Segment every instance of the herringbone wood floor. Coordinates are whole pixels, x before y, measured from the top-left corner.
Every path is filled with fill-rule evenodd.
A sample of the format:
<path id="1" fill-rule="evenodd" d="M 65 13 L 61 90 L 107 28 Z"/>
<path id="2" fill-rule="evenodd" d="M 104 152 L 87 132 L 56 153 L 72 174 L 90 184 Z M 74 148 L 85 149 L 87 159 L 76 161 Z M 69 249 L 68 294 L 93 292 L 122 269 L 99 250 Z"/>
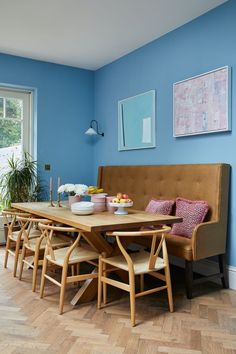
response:
<path id="1" fill-rule="evenodd" d="M 198 288 L 198 296 L 190 301 L 185 298 L 182 280 L 182 272 L 174 270 L 172 274 L 172 281 L 174 285 L 174 294 L 175 312 L 172 314 L 168 312 L 165 294 L 158 294 L 137 299 L 137 313 L 138 325 L 134 328 L 130 327 L 129 312 L 129 302 L 127 297 L 123 296 L 102 310 L 96 310 L 96 302 L 81 305 L 73 309 L 68 302 L 77 290 L 72 286 L 67 293 L 65 312 L 62 316 L 58 315 L 58 302 L 59 288 L 47 283 L 46 296 L 43 300 L 39 299 L 38 293 L 31 293 L 31 270 L 26 270 L 22 281 L 12 278 L 12 265 L 10 261 L 8 270 L 2 268 L 4 249 L 0 247 L 0 353 L 5 354 L 11 353 L 24 354 L 32 353 L 63 354 L 114 354 L 118 353 L 131 354 L 155 354 L 160 353 L 183 354 L 198 354 L 202 353 L 227 354 L 236 353 L 236 292 L 231 290 L 222 290 L 220 286 L 210 283 Z"/>

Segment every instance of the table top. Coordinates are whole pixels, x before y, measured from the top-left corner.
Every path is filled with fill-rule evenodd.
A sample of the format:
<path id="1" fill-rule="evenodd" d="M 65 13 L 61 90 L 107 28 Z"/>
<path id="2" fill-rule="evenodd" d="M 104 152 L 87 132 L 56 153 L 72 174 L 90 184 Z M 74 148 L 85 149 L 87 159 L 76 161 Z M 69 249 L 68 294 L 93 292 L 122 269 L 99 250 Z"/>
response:
<path id="1" fill-rule="evenodd" d="M 129 209 L 127 215 L 117 215 L 107 212 L 101 212 L 88 215 L 76 215 L 72 213 L 68 206 L 64 206 L 60 208 L 56 206 L 54 207 L 50 207 L 48 202 L 31 202 L 29 203 L 12 203 L 12 207 L 27 212 L 59 222 L 68 225 L 81 229 L 88 232 L 94 232 L 118 230 L 122 230 L 150 225 L 167 224 L 182 222 L 182 218 L 174 216 L 153 214 L 137 210 Z"/>

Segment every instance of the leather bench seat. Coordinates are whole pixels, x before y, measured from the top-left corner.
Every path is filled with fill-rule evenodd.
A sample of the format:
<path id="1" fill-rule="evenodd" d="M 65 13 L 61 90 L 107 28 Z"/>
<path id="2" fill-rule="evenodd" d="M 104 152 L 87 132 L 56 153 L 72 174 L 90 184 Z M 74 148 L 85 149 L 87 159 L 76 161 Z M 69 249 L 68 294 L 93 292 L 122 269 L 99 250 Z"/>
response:
<path id="1" fill-rule="evenodd" d="M 174 256 L 186 259 L 187 260 L 192 261 L 193 259 L 192 243 L 191 239 L 182 236 L 182 237 L 175 235 L 167 234 L 166 237 L 166 241 L 168 253 Z"/>
<path id="2" fill-rule="evenodd" d="M 167 247 L 168 253 L 174 256 L 186 259 L 186 260 L 191 261 L 193 260 L 193 256 L 192 243 L 191 239 L 190 239 L 186 237 L 176 235 L 166 234 L 166 238 L 165 236 Z M 151 238 L 145 237 L 141 238 L 140 237 L 137 241 L 140 245 L 144 246 L 151 247 Z M 161 236 L 157 234 L 157 238 L 161 239 Z"/>
<path id="3" fill-rule="evenodd" d="M 119 166 L 100 166 L 98 172 L 98 186 L 103 189 L 110 195 L 116 195 L 117 192 L 127 193 L 133 201 L 135 209 L 145 210 L 148 203 L 152 198 L 174 200 L 178 197 L 193 200 L 206 200 L 209 206 L 209 210 L 203 223 L 196 226 L 192 234 L 192 238 L 187 238 L 180 235 L 167 235 L 166 238 L 168 253 L 181 258 L 185 260 L 187 293 L 190 299 L 192 295 L 192 265 L 193 261 L 197 261 L 208 257 L 219 256 L 220 274 L 224 288 L 228 286 L 225 260 L 227 233 L 228 211 L 228 202 L 230 171 L 230 165 L 223 163 L 214 163 L 210 164 L 190 164 L 168 165 L 141 165 Z"/>

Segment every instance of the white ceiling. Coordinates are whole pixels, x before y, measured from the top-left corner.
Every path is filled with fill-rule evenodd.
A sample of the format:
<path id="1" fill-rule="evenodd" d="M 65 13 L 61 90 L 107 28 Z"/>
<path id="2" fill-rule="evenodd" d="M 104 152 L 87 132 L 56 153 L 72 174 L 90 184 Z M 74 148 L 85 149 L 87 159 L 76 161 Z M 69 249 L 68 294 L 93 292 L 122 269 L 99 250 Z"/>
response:
<path id="1" fill-rule="evenodd" d="M 0 0 L 0 52 L 22 56 L 46 61 L 94 70 L 130 52 L 197 17 L 228 0 Z"/>

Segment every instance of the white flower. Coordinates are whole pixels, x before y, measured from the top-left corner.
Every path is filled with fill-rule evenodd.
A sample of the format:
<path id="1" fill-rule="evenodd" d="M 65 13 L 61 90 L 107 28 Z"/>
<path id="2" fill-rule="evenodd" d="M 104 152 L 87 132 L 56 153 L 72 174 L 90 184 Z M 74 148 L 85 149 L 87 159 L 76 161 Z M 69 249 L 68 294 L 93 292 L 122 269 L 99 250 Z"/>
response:
<path id="1" fill-rule="evenodd" d="M 88 191 L 88 186 L 83 184 L 75 184 L 74 189 L 75 194 L 78 195 L 83 195 L 87 193 Z"/>
<path id="2" fill-rule="evenodd" d="M 65 192 L 66 192 L 70 193 L 75 191 L 75 187 L 74 184 L 65 184 Z"/>
<path id="3" fill-rule="evenodd" d="M 64 193 L 65 191 L 65 185 L 61 185 L 58 189 L 58 193 Z"/>
<path id="4" fill-rule="evenodd" d="M 88 190 L 88 186 L 83 184 L 64 184 L 66 185 L 61 185 L 58 189 L 58 193 L 64 193 L 64 192 L 69 194 L 70 195 L 82 195 L 87 194 Z"/>

